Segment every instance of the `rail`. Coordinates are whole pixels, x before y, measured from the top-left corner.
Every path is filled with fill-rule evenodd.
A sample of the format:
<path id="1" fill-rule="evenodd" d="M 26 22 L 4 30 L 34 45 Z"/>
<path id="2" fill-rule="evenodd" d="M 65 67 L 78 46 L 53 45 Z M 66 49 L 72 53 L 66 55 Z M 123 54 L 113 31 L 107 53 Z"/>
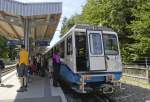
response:
<path id="1" fill-rule="evenodd" d="M 15 68 L 16 64 L 12 64 L 14 65 L 9 65 L 5 66 L 4 70 L 2 72 L 2 76 L 3 76 L 15 70 Z"/>

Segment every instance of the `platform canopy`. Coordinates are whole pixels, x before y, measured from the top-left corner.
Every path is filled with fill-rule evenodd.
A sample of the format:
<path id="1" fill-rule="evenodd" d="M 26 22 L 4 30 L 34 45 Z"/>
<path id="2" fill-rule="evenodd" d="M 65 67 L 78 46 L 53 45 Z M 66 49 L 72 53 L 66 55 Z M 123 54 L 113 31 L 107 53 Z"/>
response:
<path id="1" fill-rule="evenodd" d="M 24 3 L 12 0 L 0 0 L 0 35 L 7 37 L 9 39 L 24 39 L 25 29 L 26 24 L 25 23 L 25 19 L 28 19 L 29 23 L 28 23 L 30 31 L 29 34 L 29 38 L 33 39 L 34 41 L 39 40 L 46 40 L 51 41 L 52 38 L 56 30 L 60 17 L 62 13 L 62 3 L 60 2 L 56 2 L 32 3 Z"/>

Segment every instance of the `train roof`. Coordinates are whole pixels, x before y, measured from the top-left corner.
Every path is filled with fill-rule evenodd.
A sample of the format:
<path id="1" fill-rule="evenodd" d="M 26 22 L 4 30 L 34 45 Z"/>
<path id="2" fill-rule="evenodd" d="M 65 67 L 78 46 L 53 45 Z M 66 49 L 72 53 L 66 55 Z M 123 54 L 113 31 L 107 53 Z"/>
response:
<path id="1" fill-rule="evenodd" d="M 71 31 L 75 29 L 81 29 L 92 30 L 103 31 L 107 31 L 114 32 L 112 29 L 104 26 L 99 26 L 87 24 L 75 24 L 62 38 L 57 42 L 59 42 L 64 38 L 68 36 Z M 55 45 L 56 45 L 56 44 L 55 43 Z"/>
<path id="2" fill-rule="evenodd" d="M 104 26 L 98 26 L 87 24 L 75 24 L 62 38 L 55 44 L 46 50 L 44 53 L 46 53 L 56 45 L 60 42 L 61 42 L 63 38 L 67 37 L 72 30 L 75 29 L 80 29 L 93 30 L 103 31 L 107 31 L 114 32 L 112 29 Z"/>
<path id="3" fill-rule="evenodd" d="M 99 26 L 86 24 L 77 24 L 72 28 L 79 29 L 83 29 L 92 30 L 105 31 L 110 31 L 114 32 L 112 29 L 104 26 Z"/>

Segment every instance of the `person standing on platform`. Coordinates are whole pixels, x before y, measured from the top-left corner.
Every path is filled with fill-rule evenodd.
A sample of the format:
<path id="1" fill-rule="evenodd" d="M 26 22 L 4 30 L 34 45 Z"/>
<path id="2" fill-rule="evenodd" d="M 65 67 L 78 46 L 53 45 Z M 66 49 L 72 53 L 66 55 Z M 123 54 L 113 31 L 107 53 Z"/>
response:
<path id="1" fill-rule="evenodd" d="M 34 68 L 33 71 L 33 75 L 36 75 L 37 71 L 37 62 L 35 56 L 33 56 L 32 61 L 33 59 L 33 64 Z"/>
<path id="2" fill-rule="evenodd" d="M 49 71 L 48 64 L 49 66 L 48 59 L 45 55 L 44 57 L 44 61 L 45 73 Z"/>
<path id="3" fill-rule="evenodd" d="M 35 75 L 37 69 L 36 68 L 36 64 L 35 64 L 33 59 L 32 58 L 30 65 L 30 69 L 31 73 L 30 71 L 31 75 Z"/>
<path id="4" fill-rule="evenodd" d="M 29 59 L 29 55 L 27 50 L 26 50 L 24 45 L 22 45 L 21 48 L 21 50 L 19 54 L 19 62 L 18 75 L 21 85 L 20 89 L 16 91 L 19 92 L 27 91 L 27 77 L 28 69 L 27 68 Z"/>
<path id="5" fill-rule="evenodd" d="M 43 77 L 45 76 L 45 67 L 44 62 L 45 64 L 43 56 L 41 56 L 41 63 L 40 72 L 40 76 Z"/>
<path id="6" fill-rule="evenodd" d="M 42 56 L 41 65 L 42 66 L 41 69 L 41 76 L 44 77 L 46 76 L 46 72 L 48 71 L 48 62 L 46 56 Z"/>
<path id="7" fill-rule="evenodd" d="M 53 60 L 49 59 L 48 64 L 48 69 L 49 77 L 52 78 L 52 71 L 53 73 L 52 65 L 52 61 Z"/>
<path id="8" fill-rule="evenodd" d="M 0 86 L 2 86 L 2 80 L 1 78 L 2 76 L 1 77 L 2 71 L 5 67 L 5 65 L 2 59 L 0 59 Z"/>
<path id="9" fill-rule="evenodd" d="M 39 53 L 37 56 L 37 71 L 38 75 L 40 75 L 41 63 L 41 58 Z"/>
<path id="10" fill-rule="evenodd" d="M 59 51 L 60 50 L 56 49 L 55 50 L 52 57 L 53 63 L 53 86 L 57 87 L 58 86 L 59 78 L 59 71 L 60 67 L 59 69 L 60 65 L 60 58 Z"/>

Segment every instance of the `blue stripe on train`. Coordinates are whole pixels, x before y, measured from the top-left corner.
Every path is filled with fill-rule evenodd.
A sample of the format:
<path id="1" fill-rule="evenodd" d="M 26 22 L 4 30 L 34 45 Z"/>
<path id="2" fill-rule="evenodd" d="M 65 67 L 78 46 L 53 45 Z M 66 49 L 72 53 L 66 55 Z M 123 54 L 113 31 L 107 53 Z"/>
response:
<path id="1" fill-rule="evenodd" d="M 76 83 L 80 82 L 80 75 L 78 74 L 73 73 L 73 72 L 67 65 L 63 64 L 61 64 L 60 69 L 60 76 L 65 80 L 71 83 Z M 109 74 L 114 74 L 115 78 L 115 80 L 120 80 L 121 76 L 122 76 L 122 72 L 101 72 L 97 74 L 95 75 L 97 76 L 92 76 L 90 80 L 86 80 L 85 82 L 98 82 L 105 81 L 106 80 L 106 76 L 104 75 Z"/>
<path id="2" fill-rule="evenodd" d="M 110 74 L 110 73 L 106 73 L 104 74 L 97 74 L 97 76 L 92 76 L 90 80 L 86 80 L 85 82 L 97 82 L 106 81 L 106 74 Z M 122 73 L 120 72 L 111 72 L 112 75 L 113 74 L 115 78 L 115 80 L 120 80 L 120 79 L 122 75 Z M 100 75 L 100 76 L 99 77 L 99 75 Z"/>

